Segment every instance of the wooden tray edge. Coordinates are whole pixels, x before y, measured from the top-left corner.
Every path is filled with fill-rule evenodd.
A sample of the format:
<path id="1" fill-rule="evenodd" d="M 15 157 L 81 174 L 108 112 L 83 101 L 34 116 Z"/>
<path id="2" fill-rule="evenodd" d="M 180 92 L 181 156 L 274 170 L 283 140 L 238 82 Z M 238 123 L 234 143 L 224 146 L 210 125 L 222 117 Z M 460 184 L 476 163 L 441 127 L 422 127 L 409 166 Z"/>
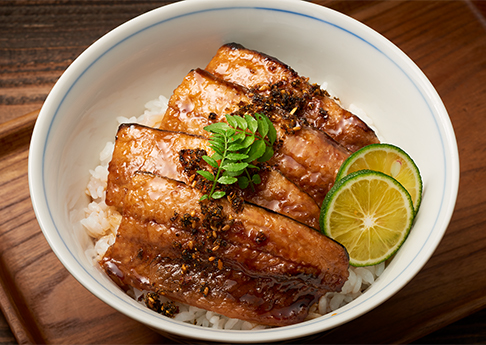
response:
<path id="1" fill-rule="evenodd" d="M 3 313 L 12 332 L 16 340 L 20 344 L 35 344 L 44 342 L 40 332 L 36 327 L 35 323 L 30 318 L 29 312 L 22 312 L 21 307 L 25 305 L 22 297 L 17 293 L 8 288 L 11 277 L 6 276 L 2 256 L 0 256 L 0 309 Z M 2 150 L 0 153 L 0 158 L 11 153 L 17 149 L 28 150 L 33 128 L 40 110 L 36 110 L 15 119 L 0 124 L 0 143 L 2 143 Z M 10 145 L 15 142 L 19 144 L 16 145 Z"/>
<path id="2" fill-rule="evenodd" d="M 17 295 L 18 299 L 10 293 L 7 287 L 6 279 L 3 274 L 0 274 L 0 309 L 5 317 L 13 335 L 19 344 L 38 344 L 40 339 L 34 340 L 34 333 L 39 333 L 38 329 L 33 330 L 33 325 L 24 319 L 24 314 L 18 309 L 18 304 L 25 304 L 23 303 L 15 303 L 19 300 L 23 299 Z M 0 263 L 1 267 L 4 263 Z"/>
<path id="3" fill-rule="evenodd" d="M 6 138 L 14 135 L 19 131 L 30 127 L 34 128 L 33 127 L 41 109 L 34 111 L 12 120 L 0 124 L 0 138 Z"/>

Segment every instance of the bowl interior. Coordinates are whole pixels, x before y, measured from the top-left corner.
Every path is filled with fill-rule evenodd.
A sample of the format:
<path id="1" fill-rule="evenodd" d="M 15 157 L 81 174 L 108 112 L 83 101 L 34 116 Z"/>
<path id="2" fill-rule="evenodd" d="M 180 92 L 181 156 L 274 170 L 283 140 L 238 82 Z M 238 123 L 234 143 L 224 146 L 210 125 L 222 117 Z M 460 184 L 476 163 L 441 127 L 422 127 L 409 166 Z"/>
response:
<path id="1" fill-rule="evenodd" d="M 90 170 L 98 164 L 99 154 L 106 142 L 114 140 L 118 116 L 132 117 L 143 114 L 145 103 L 161 94 L 169 97 L 190 70 L 197 67 L 204 68 L 219 47 L 224 43 L 236 42 L 276 57 L 316 83 L 327 83 L 330 92 L 339 98 L 346 108 L 353 104 L 364 111 L 382 140 L 399 146 L 409 153 L 419 167 L 424 183 L 423 201 L 411 234 L 385 272 L 365 294 L 341 309 L 333 316 L 326 316 L 294 326 L 258 331 L 239 331 L 238 340 L 243 342 L 279 340 L 306 335 L 332 328 L 355 318 L 380 304 L 404 286 L 421 268 L 437 246 L 449 222 L 457 195 L 458 177 L 458 156 L 454 134 L 446 110 L 432 85 L 412 61 L 396 47 L 374 31 L 350 18 L 323 7 L 300 1 L 189 1 L 163 7 L 132 20 L 111 32 L 95 43 L 72 64 L 54 87 L 43 107 L 34 131 L 29 160 L 29 180 L 34 208 L 41 227 L 52 248 L 69 271 L 94 294 L 118 310 L 156 329 L 208 340 L 234 341 L 234 332 L 204 329 L 164 318 L 140 306 L 122 292 L 98 269 L 92 266 L 84 251 L 92 244 L 79 223 L 83 209 L 89 201 L 84 193 Z"/>

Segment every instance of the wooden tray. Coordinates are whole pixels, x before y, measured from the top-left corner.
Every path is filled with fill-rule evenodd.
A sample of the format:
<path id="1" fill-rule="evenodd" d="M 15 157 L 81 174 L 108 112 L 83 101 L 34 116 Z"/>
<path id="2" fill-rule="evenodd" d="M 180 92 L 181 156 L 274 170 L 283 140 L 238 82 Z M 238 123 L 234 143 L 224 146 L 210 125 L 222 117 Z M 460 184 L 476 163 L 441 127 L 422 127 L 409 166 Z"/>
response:
<path id="1" fill-rule="evenodd" d="M 459 195 L 454 215 L 444 238 L 429 262 L 408 285 L 378 308 L 345 325 L 308 339 L 294 341 L 304 343 L 408 343 L 486 307 L 484 263 L 486 259 L 486 213 L 484 208 L 486 204 L 486 111 L 486 33 L 483 26 L 484 16 L 473 7 L 478 1 L 424 2 L 413 1 L 399 4 L 392 2 L 378 2 L 376 6 L 365 6 L 365 10 L 354 12 L 356 18 L 386 35 L 416 61 L 437 88 L 446 105 L 455 128 L 461 159 L 461 179 Z M 32 113 L 0 125 L 0 306 L 19 344 L 60 343 L 103 344 L 116 343 L 173 343 L 173 341 L 122 315 L 96 298 L 75 280 L 62 265 L 48 245 L 37 223 L 30 200 L 27 175 L 27 163 L 30 138 L 37 114 Z M 390 18 L 414 18 L 415 22 L 405 20 L 390 24 Z M 346 8 L 346 2 L 336 2 Z"/>
<path id="2" fill-rule="evenodd" d="M 0 144 L 2 148 L 0 159 L 0 259 L 0 305 L 19 343 L 128 343 L 166 343 L 172 341 L 115 311 L 92 295 L 74 279 L 59 261 L 48 245 L 38 225 L 30 201 L 27 176 L 27 163 L 30 138 L 37 112 L 35 112 L 0 126 Z M 410 284 L 388 301 L 373 311 L 347 324 L 328 332 L 306 339 L 306 343 L 332 342 L 337 343 L 407 343 L 481 308 L 486 304 L 486 298 L 481 290 L 486 284 L 480 263 L 486 258 L 485 253 L 477 251 L 484 233 L 459 227 L 465 223 L 459 211 L 437 252 L 429 263 Z M 464 242 L 458 234 L 464 231 L 475 235 Z M 464 282 L 461 293 L 457 294 L 457 281 Z M 460 269 L 469 261 L 468 270 Z M 455 277 L 449 273 L 456 269 Z"/>

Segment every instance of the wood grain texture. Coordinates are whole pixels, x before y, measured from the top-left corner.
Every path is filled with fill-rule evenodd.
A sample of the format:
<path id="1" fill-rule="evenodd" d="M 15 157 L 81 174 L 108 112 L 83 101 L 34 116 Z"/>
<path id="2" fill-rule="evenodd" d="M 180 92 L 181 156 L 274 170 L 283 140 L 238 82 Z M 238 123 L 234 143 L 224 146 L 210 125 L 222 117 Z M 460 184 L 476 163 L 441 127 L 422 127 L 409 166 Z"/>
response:
<path id="1" fill-rule="evenodd" d="M 159 0 L 148 1 L 80 0 L 73 1 L 67 0 L 3 0 L 0 4 L 0 66 L 0 122 L 4 122 L 40 108 L 55 82 L 72 62 L 92 43 L 117 26 L 140 14 L 175 1 Z"/>
<path id="2" fill-rule="evenodd" d="M 17 343 L 101 343 L 172 343 L 169 339 L 122 315 L 93 296 L 67 272 L 49 247 L 38 225 L 30 202 L 27 178 L 28 144 L 37 113 L 32 111 L 38 109 L 60 75 L 85 48 L 108 31 L 137 15 L 173 1 L 91 1 L 19 0 L 0 2 L 0 305 L 11 330 L 0 316 L 0 344 L 11 343 L 14 337 Z M 485 176 L 486 148 L 486 24 L 486 2 L 464 0 L 446 1 L 365 1 L 324 0 L 315 2 L 345 13 L 378 31 L 404 51 L 423 71 L 436 88 L 448 111 L 457 136 L 461 167 L 461 179 L 458 199 L 452 220 L 443 240 L 429 262 L 407 286 L 378 308 L 347 324 L 325 333 L 296 343 L 484 343 L 486 324 L 484 308 L 486 304 L 484 264 L 486 260 L 486 189 Z"/>

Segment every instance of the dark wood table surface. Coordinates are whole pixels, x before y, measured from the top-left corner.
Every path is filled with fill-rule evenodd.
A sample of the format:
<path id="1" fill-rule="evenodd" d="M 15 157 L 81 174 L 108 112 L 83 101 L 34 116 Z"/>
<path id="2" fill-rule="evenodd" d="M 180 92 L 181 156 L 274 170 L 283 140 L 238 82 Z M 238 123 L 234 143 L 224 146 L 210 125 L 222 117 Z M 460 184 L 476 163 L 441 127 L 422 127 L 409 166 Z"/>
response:
<path id="1" fill-rule="evenodd" d="M 171 341 L 118 313 L 98 300 L 69 275 L 50 249 L 37 224 L 30 202 L 27 181 L 28 144 L 37 113 L 54 83 L 74 59 L 91 43 L 120 24 L 140 14 L 173 1 L 97 0 L 1 0 L 0 5 L 0 308 L 0 344 L 35 343 L 112 343 L 171 343 Z M 458 200 L 449 228 L 432 258 L 413 280 L 402 290 L 378 308 L 351 322 L 312 340 L 299 340 L 295 342 L 332 343 L 486 343 L 486 38 L 486 1 L 464 0 L 440 1 L 377 1 L 323 0 L 314 2 L 342 12 L 364 23 L 384 35 L 411 57 L 427 76 L 440 94 L 450 115 L 457 137 L 461 166 L 461 178 Z"/>

